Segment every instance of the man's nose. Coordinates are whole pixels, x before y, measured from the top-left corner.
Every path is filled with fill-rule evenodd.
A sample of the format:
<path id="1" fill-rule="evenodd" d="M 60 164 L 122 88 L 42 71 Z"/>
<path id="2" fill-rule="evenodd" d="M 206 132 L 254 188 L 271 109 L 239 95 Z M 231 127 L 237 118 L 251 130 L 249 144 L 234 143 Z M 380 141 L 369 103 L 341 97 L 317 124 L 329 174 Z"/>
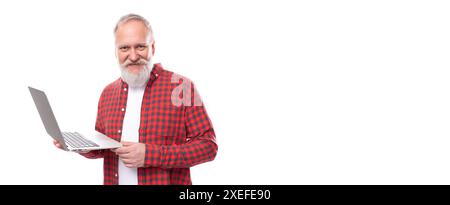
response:
<path id="1" fill-rule="evenodd" d="M 129 56 L 129 59 L 134 62 L 138 60 L 139 59 L 139 55 L 137 53 L 134 49 L 132 49 Z"/>

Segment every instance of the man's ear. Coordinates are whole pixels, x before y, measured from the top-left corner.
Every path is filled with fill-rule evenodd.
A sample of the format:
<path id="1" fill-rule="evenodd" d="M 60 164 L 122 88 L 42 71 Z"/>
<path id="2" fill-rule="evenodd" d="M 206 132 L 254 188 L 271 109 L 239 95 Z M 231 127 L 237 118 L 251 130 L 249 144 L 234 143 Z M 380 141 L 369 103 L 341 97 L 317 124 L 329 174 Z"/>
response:
<path id="1" fill-rule="evenodd" d="M 154 56 L 155 50 L 155 42 L 154 39 L 151 47 L 152 47 L 152 56 Z"/>
<path id="2" fill-rule="evenodd" d="M 118 51 L 116 43 L 114 46 L 114 53 L 117 60 L 118 58 L 118 53 L 117 55 Z"/>

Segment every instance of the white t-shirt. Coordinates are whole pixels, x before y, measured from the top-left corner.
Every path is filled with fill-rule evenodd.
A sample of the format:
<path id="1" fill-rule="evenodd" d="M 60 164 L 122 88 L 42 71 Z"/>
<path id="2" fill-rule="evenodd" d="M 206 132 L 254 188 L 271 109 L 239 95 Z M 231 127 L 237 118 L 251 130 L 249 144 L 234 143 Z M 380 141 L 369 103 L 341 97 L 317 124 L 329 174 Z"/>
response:
<path id="1" fill-rule="evenodd" d="M 142 101 L 145 89 L 145 86 L 141 87 L 128 87 L 128 94 L 126 108 L 121 108 L 125 113 L 123 121 L 122 134 L 121 141 L 134 142 L 139 142 L 139 136 L 140 118 Z M 119 179 L 119 185 L 137 185 L 138 181 L 137 168 L 129 168 L 125 166 L 123 162 L 119 159 L 118 167 Z"/>

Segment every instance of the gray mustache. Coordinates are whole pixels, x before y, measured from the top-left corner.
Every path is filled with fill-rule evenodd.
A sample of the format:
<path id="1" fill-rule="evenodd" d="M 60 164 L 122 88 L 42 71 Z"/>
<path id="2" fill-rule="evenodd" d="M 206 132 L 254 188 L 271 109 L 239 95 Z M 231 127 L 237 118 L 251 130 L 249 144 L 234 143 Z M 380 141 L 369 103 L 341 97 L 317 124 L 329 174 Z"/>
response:
<path id="1" fill-rule="evenodd" d="M 131 65 L 145 65 L 149 62 L 144 59 L 140 59 L 140 60 L 136 62 L 132 62 L 128 60 L 122 65 L 125 66 L 125 67 Z"/>

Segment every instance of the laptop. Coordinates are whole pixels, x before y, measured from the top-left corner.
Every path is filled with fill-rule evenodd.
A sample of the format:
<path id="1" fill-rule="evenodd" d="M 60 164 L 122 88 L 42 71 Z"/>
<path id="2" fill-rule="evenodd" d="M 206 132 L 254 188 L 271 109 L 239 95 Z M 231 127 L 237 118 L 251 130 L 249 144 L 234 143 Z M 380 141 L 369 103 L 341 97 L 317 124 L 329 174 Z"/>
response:
<path id="1" fill-rule="evenodd" d="M 94 132 L 94 137 L 90 138 L 86 138 L 81 134 L 77 132 L 61 132 L 46 95 L 43 91 L 30 87 L 28 87 L 38 111 L 47 133 L 61 144 L 63 149 L 67 151 L 83 151 L 94 150 L 107 149 L 118 148 L 122 146 L 119 142 L 116 141 L 97 131 Z"/>

